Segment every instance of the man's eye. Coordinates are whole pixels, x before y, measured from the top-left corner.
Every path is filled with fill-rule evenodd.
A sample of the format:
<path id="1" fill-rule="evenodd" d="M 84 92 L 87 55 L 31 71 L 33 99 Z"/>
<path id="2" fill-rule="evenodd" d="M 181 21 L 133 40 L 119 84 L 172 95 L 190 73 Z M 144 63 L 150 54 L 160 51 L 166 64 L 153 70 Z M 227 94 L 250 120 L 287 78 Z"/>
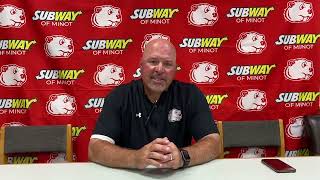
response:
<path id="1" fill-rule="evenodd" d="M 154 65 L 158 63 L 157 62 L 156 60 L 152 60 L 150 61 L 149 62 L 149 63 Z"/>
<path id="2" fill-rule="evenodd" d="M 167 67 L 172 67 L 174 65 L 170 63 L 165 63 L 164 66 Z"/>

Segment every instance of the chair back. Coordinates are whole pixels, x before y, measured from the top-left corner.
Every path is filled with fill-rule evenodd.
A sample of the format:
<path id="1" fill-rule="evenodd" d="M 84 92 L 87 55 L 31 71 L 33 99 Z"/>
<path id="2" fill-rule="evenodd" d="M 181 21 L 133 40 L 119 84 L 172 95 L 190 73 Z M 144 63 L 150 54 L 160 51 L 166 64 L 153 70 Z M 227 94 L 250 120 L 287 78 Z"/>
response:
<path id="1" fill-rule="evenodd" d="M 313 155 L 320 155 L 320 114 L 316 114 L 314 115 L 310 115 L 304 116 L 305 128 L 307 134 L 311 141 L 311 143 L 310 150 Z"/>
<path id="2" fill-rule="evenodd" d="M 19 153 L 36 152 L 65 152 L 67 161 L 72 162 L 72 155 L 73 157 L 72 148 L 72 142 L 71 125 L 70 124 L 66 125 L 42 126 L 10 126 L 1 128 L 1 137 L 0 158 L 0 163 L 7 164 L 7 154 Z"/>
<path id="3" fill-rule="evenodd" d="M 252 147 L 271 146 L 278 147 L 278 152 L 277 156 L 284 157 L 284 141 L 283 122 L 280 118 L 279 120 L 268 120 L 246 121 L 218 121 L 218 127 L 220 132 L 221 140 L 221 152 L 223 152 L 220 156 L 222 159 L 224 156 L 224 148 L 241 147 Z"/>

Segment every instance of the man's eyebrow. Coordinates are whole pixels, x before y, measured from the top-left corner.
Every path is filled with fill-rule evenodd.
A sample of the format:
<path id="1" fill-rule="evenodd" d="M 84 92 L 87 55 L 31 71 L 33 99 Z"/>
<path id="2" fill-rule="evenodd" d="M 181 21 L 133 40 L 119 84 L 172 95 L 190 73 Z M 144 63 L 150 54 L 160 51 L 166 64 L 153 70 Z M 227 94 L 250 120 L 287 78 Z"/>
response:
<path id="1" fill-rule="evenodd" d="M 157 60 L 159 58 L 153 57 L 149 57 L 151 58 L 147 58 L 146 60 Z"/>

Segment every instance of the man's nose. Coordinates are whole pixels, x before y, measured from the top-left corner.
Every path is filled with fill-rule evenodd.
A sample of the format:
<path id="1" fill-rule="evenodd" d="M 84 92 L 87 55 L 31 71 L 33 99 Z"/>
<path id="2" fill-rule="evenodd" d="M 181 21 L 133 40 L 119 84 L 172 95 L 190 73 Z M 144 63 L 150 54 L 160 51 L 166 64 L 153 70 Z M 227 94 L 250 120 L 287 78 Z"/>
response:
<path id="1" fill-rule="evenodd" d="M 161 62 L 157 64 L 155 68 L 157 72 L 162 72 L 164 69 L 163 64 Z"/>

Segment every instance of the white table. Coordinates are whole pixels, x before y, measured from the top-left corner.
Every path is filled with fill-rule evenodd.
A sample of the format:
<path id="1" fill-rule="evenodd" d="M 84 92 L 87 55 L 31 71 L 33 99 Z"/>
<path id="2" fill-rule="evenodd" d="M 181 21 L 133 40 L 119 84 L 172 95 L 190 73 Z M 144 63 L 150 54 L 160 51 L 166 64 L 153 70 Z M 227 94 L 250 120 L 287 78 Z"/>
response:
<path id="1" fill-rule="evenodd" d="M 262 159 L 218 159 L 205 164 L 181 170 L 171 170 L 160 172 L 162 171 L 156 169 L 150 170 L 135 170 L 115 169 L 106 167 L 93 163 L 71 163 L 49 164 L 35 164 L 13 165 L 0 165 L 0 180 L 17 180 L 21 179 L 26 180 L 114 180 L 146 180 L 150 179 L 177 180 L 302 180 L 309 179 L 316 180 L 320 179 L 320 157 L 294 157 L 292 158 L 281 158 L 281 159 L 297 169 L 296 173 L 276 173 L 271 170 L 260 162 Z"/>

